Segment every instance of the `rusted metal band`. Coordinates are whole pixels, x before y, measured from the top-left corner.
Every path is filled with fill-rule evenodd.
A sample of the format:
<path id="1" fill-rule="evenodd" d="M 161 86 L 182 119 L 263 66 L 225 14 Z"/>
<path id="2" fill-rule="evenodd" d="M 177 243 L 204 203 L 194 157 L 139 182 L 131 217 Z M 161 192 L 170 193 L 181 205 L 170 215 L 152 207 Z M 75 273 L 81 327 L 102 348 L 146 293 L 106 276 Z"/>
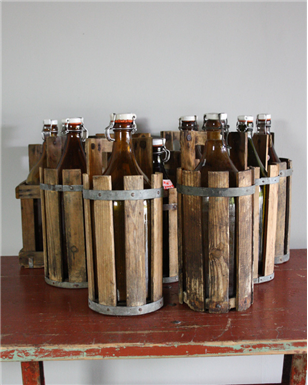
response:
<path id="1" fill-rule="evenodd" d="M 275 264 L 279 264 L 287 262 L 290 258 L 290 253 L 287 253 L 287 254 L 280 256 L 276 256 L 274 262 Z"/>
<path id="2" fill-rule="evenodd" d="M 181 185 L 177 184 L 177 191 L 182 194 L 186 195 L 190 195 L 204 197 L 237 197 L 251 195 L 255 194 L 255 185 L 250 186 L 246 187 L 222 188 L 213 188 L 197 187 Z"/>
<path id="3" fill-rule="evenodd" d="M 293 172 L 293 171 L 292 167 L 291 169 L 282 170 L 279 172 L 279 176 L 282 177 L 287 177 L 292 176 Z"/>
<path id="4" fill-rule="evenodd" d="M 45 282 L 52 286 L 58 287 L 61 288 L 73 289 L 86 288 L 88 287 L 88 282 L 75 282 L 77 283 L 69 282 L 62 282 L 54 281 L 46 277 L 45 278 Z"/>
<path id="5" fill-rule="evenodd" d="M 177 204 L 175 203 L 173 204 L 163 204 L 163 211 L 173 211 L 177 210 Z"/>
<path id="6" fill-rule="evenodd" d="M 279 183 L 280 178 L 281 177 L 278 176 L 274 177 L 260 178 L 255 180 L 255 185 L 259 186 L 262 185 L 266 185 Z"/>
<path id="7" fill-rule="evenodd" d="M 257 278 L 254 279 L 254 283 L 257 284 L 270 281 L 273 279 L 274 279 L 274 273 L 271 274 L 267 276 L 261 276 Z"/>
<path id="8" fill-rule="evenodd" d="M 145 304 L 145 305 L 129 307 L 125 306 L 110 306 L 99 304 L 89 299 L 88 300 L 89 308 L 99 313 L 107 315 L 124 316 L 132 316 L 145 314 L 153 312 L 159 309 L 163 306 L 163 297 L 157 301 Z"/>
<path id="9" fill-rule="evenodd" d="M 178 275 L 171 277 L 163 277 L 163 283 L 173 283 L 178 282 L 179 278 L 178 280 Z"/>
<path id="10" fill-rule="evenodd" d="M 43 190 L 47 191 L 64 192 L 79 192 L 83 191 L 83 185 L 54 185 L 40 183 L 40 189 Z"/>
<path id="11" fill-rule="evenodd" d="M 83 189 L 83 195 L 84 199 L 97 200 L 113 201 L 130 200 L 142 200 L 149 199 L 162 198 L 164 190 L 163 188 L 158 188 L 154 189 L 132 190 L 93 190 Z"/>

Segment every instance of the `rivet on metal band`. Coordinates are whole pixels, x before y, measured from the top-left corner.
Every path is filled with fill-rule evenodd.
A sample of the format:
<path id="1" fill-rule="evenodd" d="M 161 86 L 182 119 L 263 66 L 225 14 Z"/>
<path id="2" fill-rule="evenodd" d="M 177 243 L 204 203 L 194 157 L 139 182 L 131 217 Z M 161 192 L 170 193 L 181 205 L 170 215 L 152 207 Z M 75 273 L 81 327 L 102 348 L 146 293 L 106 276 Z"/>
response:
<path id="1" fill-rule="evenodd" d="M 197 187 L 181 185 L 177 184 L 177 191 L 182 194 L 187 195 L 199 196 L 206 197 L 237 197 L 251 195 L 255 193 L 255 185 L 250 186 L 246 187 L 224 188 L 213 188 Z"/>
<path id="2" fill-rule="evenodd" d="M 259 186 L 262 185 L 266 185 L 279 183 L 279 181 L 280 177 L 278 176 L 276 177 L 260 178 L 255 180 L 255 185 Z"/>
<path id="3" fill-rule="evenodd" d="M 287 253 L 287 254 L 280 256 L 276 256 L 274 262 L 275 264 L 279 264 L 287 262 L 290 258 L 290 253 Z"/>
<path id="4" fill-rule="evenodd" d="M 64 192 L 82 192 L 83 190 L 83 185 L 54 185 L 40 183 L 40 189 L 43 190 L 47 191 Z"/>
<path id="5" fill-rule="evenodd" d="M 163 188 L 158 188 L 154 189 L 130 190 L 91 190 L 83 189 L 83 195 L 84 199 L 97 200 L 115 201 L 124 200 L 134 200 L 149 199 L 162 198 L 164 190 Z"/>

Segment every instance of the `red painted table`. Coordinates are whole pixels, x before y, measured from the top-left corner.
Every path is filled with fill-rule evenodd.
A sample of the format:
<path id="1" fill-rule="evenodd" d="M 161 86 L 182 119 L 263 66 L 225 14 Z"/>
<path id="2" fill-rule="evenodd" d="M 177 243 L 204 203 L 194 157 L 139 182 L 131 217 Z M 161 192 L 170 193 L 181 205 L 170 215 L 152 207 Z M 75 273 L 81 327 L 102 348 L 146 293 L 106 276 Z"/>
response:
<path id="1" fill-rule="evenodd" d="M 234 312 L 220 315 L 197 313 L 178 303 L 177 284 L 168 284 L 164 286 L 164 307 L 152 314 L 134 317 L 121 317 L 103 316 L 89 309 L 87 303 L 87 289 L 70 290 L 52 287 L 46 284 L 43 277 L 43 269 L 26 269 L 18 267 L 18 257 L 1 257 L 1 298 L 1 361 L 21 361 L 24 384 L 44 384 L 43 361 L 54 360 L 155 357 L 218 356 L 267 354 L 285 354 L 283 384 L 305 384 L 307 351 L 306 334 L 307 303 L 306 274 L 307 250 L 292 250 L 290 261 L 275 267 L 275 277 L 273 281 L 254 286 L 254 303 L 250 309 L 244 312 Z"/>

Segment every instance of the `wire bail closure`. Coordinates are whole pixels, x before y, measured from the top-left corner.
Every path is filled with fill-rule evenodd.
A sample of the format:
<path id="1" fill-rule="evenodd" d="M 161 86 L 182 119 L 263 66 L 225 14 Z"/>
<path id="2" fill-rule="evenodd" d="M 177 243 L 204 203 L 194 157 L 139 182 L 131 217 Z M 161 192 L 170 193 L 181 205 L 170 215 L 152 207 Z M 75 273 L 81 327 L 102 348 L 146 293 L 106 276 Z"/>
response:
<path id="1" fill-rule="evenodd" d="M 114 128 L 116 115 L 117 114 L 114 113 L 110 114 L 110 121 L 109 125 L 105 128 L 105 135 L 108 141 L 110 141 L 114 142 L 116 140 L 113 138 L 111 138 L 110 134 L 110 130 L 113 130 Z M 134 115 L 132 118 L 133 121 L 132 126 L 132 134 L 133 134 L 137 131 L 137 127 L 135 119 L 137 118 Z"/>

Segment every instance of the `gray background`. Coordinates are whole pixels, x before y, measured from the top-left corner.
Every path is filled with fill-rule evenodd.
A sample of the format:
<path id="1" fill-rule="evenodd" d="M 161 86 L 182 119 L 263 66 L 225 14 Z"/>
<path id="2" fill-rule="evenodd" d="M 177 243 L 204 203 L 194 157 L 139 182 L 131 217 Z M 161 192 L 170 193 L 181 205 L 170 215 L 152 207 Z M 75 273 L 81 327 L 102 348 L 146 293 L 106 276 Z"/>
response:
<path id="1" fill-rule="evenodd" d="M 17 255 L 22 246 L 20 204 L 15 198 L 14 188 L 27 177 L 27 147 L 29 143 L 40 143 L 40 132 L 43 118 L 62 119 L 68 117 L 83 116 L 90 134 L 101 132 L 108 123 L 110 112 L 136 112 L 139 130 L 156 134 L 163 130 L 176 130 L 179 116 L 186 114 L 197 114 L 200 120 L 205 112 L 227 112 L 231 129 L 235 129 L 236 115 L 270 112 L 272 116 L 272 131 L 276 133 L 275 146 L 279 156 L 291 158 L 294 166 L 291 236 L 291 248 L 306 248 L 306 220 L 307 207 L 306 152 L 307 137 L 306 130 L 306 69 L 306 3 L 277 2 L 157 3 L 117 3 L 11 2 L 2 4 L 2 128 L 1 133 L 2 255 Z M 181 369 L 171 370 L 173 360 L 118 361 L 71 363 L 46 363 L 47 383 L 144 383 L 148 384 L 231 383 L 231 377 L 210 359 L 186 359 L 175 361 L 181 364 Z M 265 375 L 272 373 L 279 378 L 282 360 L 278 357 L 265 357 L 226 359 L 236 381 L 240 379 L 236 366 L 237 361 L 252 382 L 270 381 Z M 4 384 L 18 383 L 21 379 L 18 364 L 3 364 Z M 67 368 L 72 368 L 75 375 L 83 368 L 78 378 L 72 382 Z M 125 376 L 121 379 L 121 370 L 125 370 Z M 150 375 L 143 378 L 142 370 Z M 191 374 L 187 377 L 183 374 L 185 370 Z"/>

